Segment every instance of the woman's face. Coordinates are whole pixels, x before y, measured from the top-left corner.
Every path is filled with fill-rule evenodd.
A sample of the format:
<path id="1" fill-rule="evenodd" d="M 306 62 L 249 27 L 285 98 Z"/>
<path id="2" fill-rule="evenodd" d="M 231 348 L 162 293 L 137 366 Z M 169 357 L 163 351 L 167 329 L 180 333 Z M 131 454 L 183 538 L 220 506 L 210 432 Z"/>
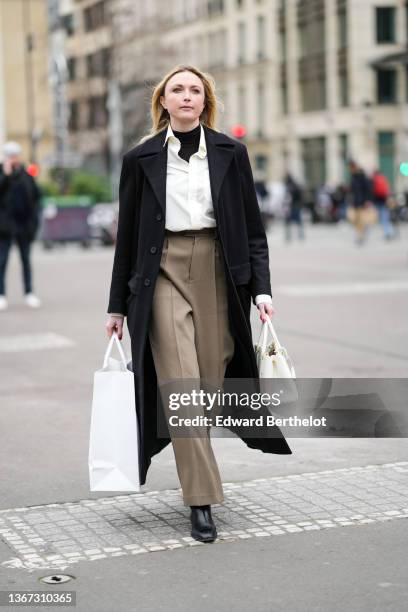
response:
<path id="1" fill-rule="evenodd" d="M 185 71 L 173 75 L 166 84 L 164 95 L 160 97 L 160 101 L 163 107 L 167 109 L 174 125 L 178 126 L 183 125 L 189 126 L 197 122 L 205 106 L 205 99 L 204 86 L 200 78 L 193 73 Z"/>

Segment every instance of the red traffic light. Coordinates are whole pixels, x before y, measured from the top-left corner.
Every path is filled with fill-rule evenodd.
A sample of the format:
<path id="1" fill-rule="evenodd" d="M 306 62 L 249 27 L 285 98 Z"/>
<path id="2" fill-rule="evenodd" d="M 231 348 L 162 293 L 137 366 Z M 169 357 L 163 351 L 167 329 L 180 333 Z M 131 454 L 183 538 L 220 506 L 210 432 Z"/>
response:
<path id="1" fill-rule="evenodd" d="M 235 138 L 243 138 L 246 134 L 246 127 L 241 124 L 235 124 L 232 128 L 232 133 Z"/>
<path id="2" fill-rule="evenodd" d="M 36 178 L 39 174 L 39 166 L 36 164 L 31 164 L 29 165 L 28 165 L 26 170 L 28 174 L 34 178 Z"/>

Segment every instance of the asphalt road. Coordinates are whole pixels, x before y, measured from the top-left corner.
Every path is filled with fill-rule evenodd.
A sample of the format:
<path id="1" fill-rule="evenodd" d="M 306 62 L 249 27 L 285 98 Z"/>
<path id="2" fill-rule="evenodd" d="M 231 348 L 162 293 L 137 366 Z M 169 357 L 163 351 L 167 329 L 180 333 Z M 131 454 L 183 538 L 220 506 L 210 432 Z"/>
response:
<path id="1" fill-rule="evenodd" d="M 103 496 L 88 491 L 87 457 L 93 372 L 101 366 L 107 340 L 104 328 L 113 253 L 113 249 L 97 247 L 85 251 L 73 244 L 47 252 L 37 243 L 33 249 L 34 289 L 45 304 L 37 311 L 28 310 L 22 303 L 21 273 L 16 248 L 12 253 L 7 277 L 10 311 L 1 314 L 0 357 L 2 375 L 0 381 L 2 443 L 0 447 L 3 517 L 13 519 L 16 508 L 99 499 Z M 77 610 L 145 610 L 234 609 L 274 610 L 403 610 L 407 596 L 406 547 L 407 534 L 406 519 L 391 519 L 365 524 L 339 525 L 334 529 L 293 532 L 245 540 L 221 540 L 212 545 L 150 551 L 143 555 L 110 557 L 73 563 L 68 572 L 76 576 L 67 588 L 77 591 Z M 369 378 L 406 378 L 408 362 L 408 228 L 402 227 L 398 241 L 383 242 L 379 228 L 374 229 L 367 246 L 355 247 L 349 226 L 306 227 L 306 242 L 284 243 L 282 227 L 273 228 L 269 236 L 275 329 L 293 359 L 298 377 Z M 292 456 L 266 455 L 248 448 L 237 439 L 213 439 L 223 481 L 233 483 L 280 476 L 299 475 L 371 465 L 402 464 L 408 460 L 406 439 L 295 439 L 291 439 Z M 37 578 L 48 571 L 9 566 L 8 560 L 21 557 L 3 533 L 0 545 L 1 589 L 40 589 Z M 144 491 L 173 491 L 179 487 L 171 445 L 153 459 Z M 259 316 L 253 307 L 253 336 L 256 341 L 260 331 Z M 398 512 L 408 508 L 408 495 L 405 502 L 390 499 Z M 123 346 L 131 353 L 127 329 Z M 382 479 L 378 480 L 378 499 L 382 497 Z M 63 584 L 49 589 L 63 589 Z"/>

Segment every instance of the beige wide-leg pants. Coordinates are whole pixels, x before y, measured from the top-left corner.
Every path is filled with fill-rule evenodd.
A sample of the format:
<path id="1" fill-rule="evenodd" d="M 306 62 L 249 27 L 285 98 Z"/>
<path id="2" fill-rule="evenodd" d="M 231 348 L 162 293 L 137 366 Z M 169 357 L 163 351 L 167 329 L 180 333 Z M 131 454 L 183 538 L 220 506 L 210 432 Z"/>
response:
<path id="1" fill-rule="evenodd" d="M 234 341 L 229 328 L 227 290 L 222 252 L 216 228 L 206 228 L 201 230 L 188 230 L 181 232 L 166 231 L 159 273 L 156 283 L 152 306 L 152 314 L 149 327 L 149 337 L 158 380 L 158 386 L 171 379 L 183 379 L 183 391 L 189 388 L 189 379 L 194 379 L 194 383 L 204 378 L 203 389 L 208 381 L 222 386 L 227 364 L 232 358 L 234 350 Z M 179 437 L 174 427 L 169 429 L 185 506 L 223 503 L 224 498 L 220 474 L 210 441 L 210 427 L 193 427 L 188 437 Z M 166 419 L 175 413 L 169 410 L 169 395 L 167 390 L 167 395 L 162 395 L 163 407 Z M 208 415 L 204 407 L 194 408 L 194 414 Z M 183 415 L 188 414 L 188 409 L 183 409 Z"/>

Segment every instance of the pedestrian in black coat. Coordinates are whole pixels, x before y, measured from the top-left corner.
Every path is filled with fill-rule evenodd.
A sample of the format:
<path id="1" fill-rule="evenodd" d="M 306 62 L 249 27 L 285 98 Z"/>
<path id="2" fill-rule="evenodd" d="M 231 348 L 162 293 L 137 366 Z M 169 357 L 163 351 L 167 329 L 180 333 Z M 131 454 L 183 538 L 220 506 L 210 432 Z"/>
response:
<path id="1" fill-rule="evenodd" d="M 22 263 L 24 291 L 26 304 L 33 308 L 39 307 L 41 303 L 37 296 L 32 291 L 32 271 L 30 255 L 31 244 L 35 238 L 40 219 L 40 205 L 41 193 L 34 179 L 27 171 L 22 161 L 20 144 L 10 141 L 4 145 L 4 161 L 0 168 L 0 311 L 8 309 L 8 305 L 6 297 L 5 276 L 10 249 L 15 240 L 18 247 Z"/>

